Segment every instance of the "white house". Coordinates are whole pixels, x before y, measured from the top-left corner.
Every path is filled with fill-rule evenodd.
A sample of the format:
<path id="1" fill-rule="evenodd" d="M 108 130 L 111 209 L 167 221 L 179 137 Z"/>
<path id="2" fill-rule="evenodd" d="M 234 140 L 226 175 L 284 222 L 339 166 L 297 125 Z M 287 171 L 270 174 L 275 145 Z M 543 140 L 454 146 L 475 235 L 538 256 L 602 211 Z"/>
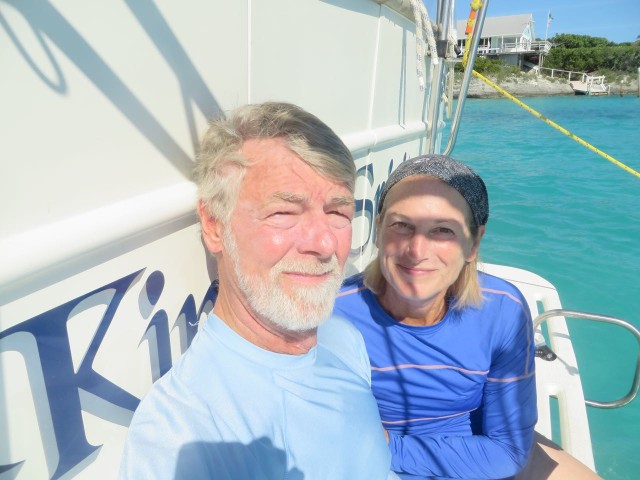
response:
<path id="1" fill-rule="evenodd" d="M 526 62 L 539 55 L 548 53 L 551 46 L 550 42 L 535 40 L 534 20 L 532 13 L 507 16 L 486 17 L 481 34 L 478 51 L 479 55 L 492 58 L 498 58 L 506 63 L 521 66 Z M 466 42 L 466 36 L 465 32 L 467 20 L 459 20 L 457 24 L 457 38 L 459 47 L 464 50 Z"/>

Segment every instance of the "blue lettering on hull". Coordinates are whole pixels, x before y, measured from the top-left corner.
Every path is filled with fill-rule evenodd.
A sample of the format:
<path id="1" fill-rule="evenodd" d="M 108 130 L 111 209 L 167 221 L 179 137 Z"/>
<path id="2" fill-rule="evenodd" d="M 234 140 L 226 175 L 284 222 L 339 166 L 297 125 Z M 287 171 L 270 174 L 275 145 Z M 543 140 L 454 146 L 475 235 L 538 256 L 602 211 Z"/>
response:
<path id="1" fill-rule="evenodd" d="M 86 437 L 82 416 L 80 389 L 88 392 L 113 405 L 133 412 L 139 404 L 139 399 L 93 370 L 93 362 L 122 300 L 134 282 L 144 271 L 140 270 L 0 332 L 0 340 L 21 333 L 31 334 L 36 343 L 58 455 L 58 463 L 51 479 L 58 479 L 101 447 L 89 443 Z M 74 368 L 70 343 L 68 335 L 67 323 L 73 316 L 72 312 L 82 303 L 93 298 L 103 302 L 108 298 L 107 307 L 84 358 L 76 372 Z M 176 323 L 181 319 L 181 350 L 185 351 L 197 332 L 197 323 L 201 314 L 211 310 L 217 295 L 217 281 L 207 291 L 200 306 L 197 310 L 194 298 L 191 294 L 185 300 Z M 155 345 L 150 350 L 156 350 L 158 371 L 153 376 L 155 380 L 168 371 L 172 364 L 169 336 L 170 332 L 168 314 L 163 310 L 158 310 L 152 317 L 146 330 L 155 329 Z M 145 294 L 150 305 L 155 306 L 164 288 L 164 274 L 156 270 L 149 276 L 145 285 Z M 24 461 L 0 466 L 0 473 L 20 468 Z"/>

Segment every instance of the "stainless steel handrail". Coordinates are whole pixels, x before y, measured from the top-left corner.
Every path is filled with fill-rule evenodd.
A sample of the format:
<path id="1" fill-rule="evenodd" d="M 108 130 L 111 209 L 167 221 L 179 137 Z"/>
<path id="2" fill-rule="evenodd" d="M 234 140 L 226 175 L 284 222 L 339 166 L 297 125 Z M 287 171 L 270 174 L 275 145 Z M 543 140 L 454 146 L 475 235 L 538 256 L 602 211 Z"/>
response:
<path id="1" fill-rule="evenodd" d="M 437 149 L 439 144 L 438 139 L 439 121 L 441 110 L 439 107 L 443 90 L 444 58 L 436 64 L 431 64 L 430 74 L 431 82 L 429 97 L 429 105 L 428 110 L 430 114 L 427 121 L 427 134 L 429 143 L 428 150 L 429 153 L 437 153 Z M 437 19 L 438 32 L 437 41 L 445 42 L 448 40 L 449 30 L 453 15 L 453 0 L 439 0 L 436 13 Z"/>
<path id="2" fill-rule="evenodd" d="M 571 318 L 591 320 L 613 324 L 625 328 L 634 335 L 638 343 L 638 350 L 635 373 L 632 386 L 628 394 L 618 400 L 607 402 L 601 402 L 585 399 L 585 403 L 590 406 L 607 409 L 622 407 L 634 400 L 637 395 L 640 388 L 640 331 L 633 325 L 626 321 L 616 317 L 564 309 L 554 309 L 543 312 L 534 319 L 533 324 L 534 330 L 549 318 L 562 316 Z"/>
<path id="3" fill-rule="evenodd" d="M 443 152 L 444 155 L 449 155 L 453 149 L 457 136 L 459 124 L 471 79 L 477 53 L 482 30 L 484 23 L 489 3 L 489 0 L 485 0 L 479 9 L 472 34 L 470 48 L 462 82 L 458 96 L 458 100 L 451 126 L 448 142 Z"/>

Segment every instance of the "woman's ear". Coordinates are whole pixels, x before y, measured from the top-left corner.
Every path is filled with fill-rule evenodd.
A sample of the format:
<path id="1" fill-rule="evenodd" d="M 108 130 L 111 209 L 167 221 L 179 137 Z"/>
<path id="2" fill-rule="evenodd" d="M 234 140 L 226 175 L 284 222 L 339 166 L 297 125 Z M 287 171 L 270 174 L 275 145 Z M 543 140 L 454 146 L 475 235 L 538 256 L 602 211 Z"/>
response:
<path id="1" fill-rule="evenodd" d="M 487 228 L 483 225 L 478 227 L 478 231 L 476 236 L 473 240 L 473 244 L 472 245 L 469 253 L 466 258 L 465 257 L 466 262 L 470 262 L 476 259 L 478 255 L 480 244 L 486 229 Z"/>
<path id="2" fill-rule="evenodd" d="M 213 254 L 219 253 L 222 250 L 223 226 L 221 221 L 209 213 L 209 210 L 202 200 L 200 200 L 197 208 L 201 223 L 203 240 L 209 251 Z"/>

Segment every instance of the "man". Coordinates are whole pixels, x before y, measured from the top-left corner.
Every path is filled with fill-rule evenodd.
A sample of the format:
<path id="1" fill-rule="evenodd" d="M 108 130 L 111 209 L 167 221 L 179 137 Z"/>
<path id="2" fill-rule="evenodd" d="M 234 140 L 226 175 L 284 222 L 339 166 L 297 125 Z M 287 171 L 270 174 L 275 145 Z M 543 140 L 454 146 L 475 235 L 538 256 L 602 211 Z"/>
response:
<path id="1" fill-rule="evenodd" d="M 134 415 L 125 447 L 121 478 L 294 479 L 366 479 L 387 478 L 391 461 L 374 398 L 371 394 L 369 365 L 361 335 L 348 322 L 329 317 L 350 249 L 355 175 L 352 155 L 337 135 L 317 118 L 294 105 L 278 103 L 243 106 L 224 120 L 213 122 L 203 140 L 195 172 L 199 193 L 198 209 L 204 243 L 218 261 L 219 293 L 213 310 L 188 349 L 171 370 L 155 384 Z"/>

